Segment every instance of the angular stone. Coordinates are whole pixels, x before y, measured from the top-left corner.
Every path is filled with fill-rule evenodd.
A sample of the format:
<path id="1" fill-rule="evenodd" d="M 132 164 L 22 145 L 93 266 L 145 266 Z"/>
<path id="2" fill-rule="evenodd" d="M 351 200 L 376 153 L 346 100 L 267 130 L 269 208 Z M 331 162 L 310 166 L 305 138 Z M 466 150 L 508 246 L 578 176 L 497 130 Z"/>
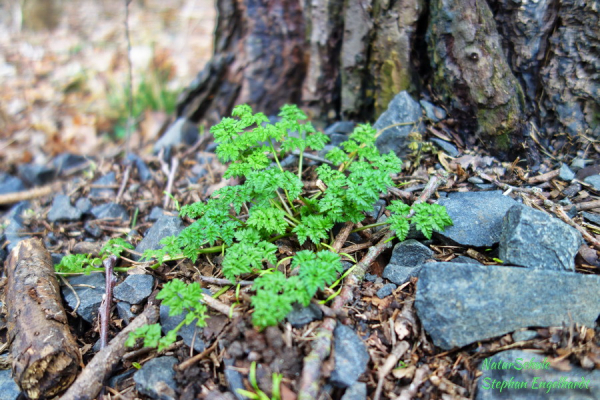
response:
<path id="1" fill-rule="evenodd" d="M 577 230 L 558 219 L 554 218 L 543 212 L 521 205 L 515 205 L 509 209 L 504 219 L 499 247 L 499 257 L 506 264 L 512 264 L 532 268 L 555 270 L 575 271 L 575 264 L 574 260 L 579 248 L 584 243 L 581 235 Z"/>
<path id="2" fill-rule="evenodd" d="M 415 304 L 419 318 L 428 334 L 432 337 L 434 344 L 444 349 L 464 346 L 474 342 L 491 338 L 530 326 L 546 327 L 568 325 L 573 323 L 593 327 L 600 311 L 600 276 L 513 267 L 484 266 L 443 262 L 424 265 L 419 274 Z"/>
<path id="3" fill-rule="evenodd" d="M 70 284 L 77 294 L 76 298 L 71 289 L 65 286 L 61 290 L 65 300 L 71 309 L 75 308 L 78 302 L 77 298 L 79 298 L 79 305 L 76 312 L 82 318 L 89 323 L 93 323 L 95 317 L 97 316 L 99 307 L 102 301 L 102 298 L 105 293 L 105 277 L 103 273 L 93 273 L 89 275 L 83 275 L 67 278 Z"/>
<path id="4" fill-rule="evenodd" d="M 446 141 L 436 138 L 430 138 L 429 140 L 435 144 L 449 155 L 452 157 L 457 157 L 460 153 L 458 149 L 452 144 Z"/>
<path id="5" fill-rule="evenodd" d="M 330 382 L 335 386 L 344 388 L 349 387 L 355 384 L 360 376 L 366 369 L 367 364 L 369 360 L 369 355 L 363 342 L 351 328 L 338 322 L 334 331 L 334 361 L 335 365 L 330 377 Z"/>
<path id="6" fill-rule="evenodd" d="M 91 202 L 88 198 L 84 198 L 82 197 L 77 200 L 75 204 L 75 207 L 80 210 L 82 214 L 84 214 L 89 213 L 93 206 Z"/>
<path id="7" fill-rule="evenodd" d="M 175 216 L 162 215 L 146 233 L 144 238 L 136 247 L 135 251 L 141 253 L 149 249 L 155 250 L 164 247 L 159 241 L 166 237 L 179 235 L 178 234 L 185 228 L 180 218 Z"/>
<path id="8" fill-rule="evenodd" d="M 177 399 L 176 391 L 177 385 L 175 379 L 175 372 L 173 368 L 178 361 L 177 358 L 170 356 L 156 357 L 144 364 L 140 370 L 135 373 L 133 378 L 136 384 L 136 390 L 141 393 L 154 399 L 161 400 L 173 400 Z"/>
<path id="9" fill-rule="evenodd" d="M 567 181 L 571 181 L 575 178 L 575 174 L 566 164 L 562 164 L 560 169 L 559 172 L 559 178 L 562 180 Z"/>
<path id="10" fill-rule="evenodd" d="M 362 382 L 358 382 L 351 386 L 352 387 L 347 388 L 344 394 L 340 400 L 367 400 L 367 387 L 366 383 Z"/>
<path id="11" fill-rule="evenodd" d="M 156 206 L 154 207 L 153 207 L 150 213 L 147 217 L 147 220 L 153 222 L 158 220 L 161 216 L 165 215 L 165 211 L 160 207 Z"/>
<path id="12" fill-rule="evenodd" d="M 94 207 L 89 211 L 96 219 L 120 219 L 124 221 L 129 221 L 129 215 L 125 208 L 122 205 L 111 202 L 109 203 L 103 204 Z"/>
<path id="13" fill-rule="evenodd" d="M 500 239 L 503 218 L 509 208 L 518 203 L 509 197 L 503 196 L 501 191 L 491 191 L 487 192 L 460 192 L 450 193 L 447 198 L 441 200 L 437 203 L 445 207 L 453 222 L 453 226 L 447 227 L 444 231 L 437 234 L 450 243 L 478 247 L 489 247 L 495 245 Z"/>
<path id="14" fill-rule="evenodd" d="M 139 304 L 148 297 L 149 297 L 153 289 L 154 280 L 153 276 L 146 274 L 133 274 L 135 275 L 130 275 L 121 283 L 114 288 L 114 297 L 119 300 L 127 302 L 131 304 Z"/>
<path id="15" fill-rule="evenodd" d="M 21 394 L 21 390 L 13 379 L 11 369 L 5 370 L 0 370 L 0 400 L 17 400 Z"/>
<path id="16" fill-rule="evenodd" d="M 128 153 L 126 159 L 129 161 L 134 163 L 139 177 L 141 182 L 146 182 L 152 179 L 152 174 L 146 163 L 142 159 L 136 155 L 132 153 Z"/>
<path id="17" fill-rule="evenodd" d="M 316 304 L 310 304 L 306 308 L 299 305 L 294 305 L 294 309 L 286 316 L 287 321 L 295 328 L 300 328 L 315 320 L 321 320 L 323 317 L 323 313 Z"/>
<path id="18" fill-rule="evenodd" d="M 90 197 L 95 198 L 112 198 L 116 196 L 116 193 L 114 189 L 107 187 L 103 188 L 102 186 L 97 188 L 92 188 L 90 191 Z M 92 183 L 93 185 L 104 186 L 111 186 L 116 184 L 116 176 L 114 172 L 111 172 L 101 177 Z"/>
<path id="19" fill-rule="evenodd" d="M 177 336 L 182 338 L 184 342 L 187 346 L 192 347 L 192 343 L 195 351 L 200 352 L 204 351 L 205 347 L 205 343 L 202 339 L 202 329 L 196 325 L 197 321 L 196 319 L 188 325 L 184 325 L 177 331 Z M 160 319 L 161 329 L 164 335 L 175 328 L 186 318 L 184 313 L 174 316 L 169 315 L 170 306 L 162 305 L 161 303 L 160 310 Z"/>
<path id="20" fill-rule="evenodd" d="M 82 212 L 77 208 L 72 206 L 70 200 L 69 196 L 65 195 L 58 195 L 54 197 L 52 206 L 47 216 L 48 220 L 52 222 L 63 221 L 77 221 L 81 218 Z"/>
<path id="21" fill-rule="evenodd" d="M 25 186 L 22 181 L 18 178 L 8 174 L 0 172 L 0 194 L 5 194 L 17 192 L 25 190 Z"/>
<path id="22" fill-rule="evenodd" d="M 52 181 L 56 175 L 56 170 L 47 166 L 38 164 L 26 164 L 18 166 L 19 175 L 29 186 L 40 186 L 48 183 Z"/>
<path id="23" fill-rule="evenodd" d="M 380 289 L 376 292 L 377 297 L 381 299 L 382 299 L 392 294 L 395 289 L 398 288 L 396 284 L 391 283 L 385 285 Z"/>
<path id="24" fill-rule="evenodd" d="M 246 397 L 241 395 L 238 391 L 238 389 L 247 389 L 244 385 L 243 378 L 242 374 L 233 368 L 235 359 L 227 358 L 223 360 L 225 365 L 224 373 L 226 382 L 229 389 L 234 395 L 237 400 L 246 400 Z"/>
<path id="25" fill-rule="evenodd" d="M 423 134 L 425 124 L 416 122 L 422 117 L 421 105 L 409 95 L 407 91 L 403 91 L 395 96 L 389 104 L 387 110 L 382 113 L 373 127 L 377 130 L 382 131 L 380 135 L 376 140 L 376 146 L 382 154 L 386 154 L 391 151 L 395 152 L 398 157 L 403 158 L 410 153 L 408 135 L 415 129 Z M 410 123 L 412 122 L 418 123 L 416 128 L 413 124 L 405 125 L 389 126 L 402 123 Z"/>
<path id="26" fill-rule="evenodd" d="M 117 303 L 116 308 L 117 306 L 117 311 L 120 319 L 122 319 L 126 326 L 127 325 L 137 316 L 131 311 L 131 304 L 122 301 Z"/>
<path id="27" fill-rule="evenodd" d="M 450 262 L 468 264 L 473 264 L 480 265 L 482 264 L 478 261 L 472 258 L 466 256 L 460 255 L 450 261 Z"/>
<path id="28" fill-rule="evenodd" d="M 600 215 L 595 213 L 585 212 L 583 212 L 581 213 L 584 219 L 588 220 L 588 221 L 600 226 Z"/>
<path id="29" fill-rule="evenodd" d="M 383 274 L 382 273 L 383 278 L 387 279 L 397 285 L 401 285 L 407 282 L 413 277 L 417 277 L 422 266 L 422 265 L 411 267 L 407 267 L 399 265 L 393 264 L 388 264 L 385 268 Z"/>
<path id="30" fill-rule="evenodd" d="M 425 111 L 427 118 L 434 122 L 438 122 L 441 120 L 446 118 L 447 114 L 445 110 L 440 107 L 438 107 L 431 103 L 425 100 L 420 100 L 420 104 Z"/>
<path id="31" fill-rule="evenodd" d="M 23 212 L 30 208 L 30 203 L 27 201 L 21 201 L 13 206 L 5 217 L 4 221 L 8 221 L 6 226 L 4 228 L 4 234 L 0 238 L 4 238 L 8 243 L 5 249 L 9 252 L 21 241 L 30 237 L 22 233 L 23 230 L 26 230 L 22 216 Z"/>
<path id="32" fill-rule="evenodd" d="M 154 152 L 158 153 L 161 148 L 167 148 L 169 149 L 174 146 L 181 144 L 193 145 L 198 139 L 199 132 L 198 130 L 198 126 L 194 124 L 190 121 L 183 117 L 176 120 L 165 132 L 159 140 L 154 144 Z"/>
<path id="33" fill-rule="evenodd" d="M 353 121 L 339 121 L 334 123 L 325 129 L 324 133 L 329 136 L 335 133 L 342 134 L 348 134 L 352 133 L 356 125 Z"/>
<path id="34" fill-rule="evenodd" d="M 62 153 L 54 158 L 52 162 L 53 165 L 59 174 L 61 174 L 74 168 L 82 166 L 84 164 L 89 163 L 85 157 L 68 153 Z"/>
<path id="35" fill-rule="evenodd" d="M 493 400 L 500 399 L 523 400 L 567 400 L 600 399 L 600 370 L 586 370 L 573 365 L 569 371 L 559 371 L 546 364 L 548 361 L 547 356 L 536 353 L 519 350 L 509 350 L 494 355 L 486 359 L 480 364 L 479 369 L 483 373 L 478 379 L 476 400 Z M 577 383 L 573 386 L 560 388 L 560 385 L 568 382 Z M 547 383 L 552 385 L 549 389 Z M 557 387 L 552 387 L 555 382 Z"/>
<path id="36" fill-rule="evenodd" d="M 409 239 L 395 245 L 390 260 L 390 264 L 412 267 L 418 266 L 422 264 L 433 256 L 434 252 L 426 246 L 413 239 Z"/>
<path id="37" fill-rule="evenodd" d="M 597 174 L 586 177 L 584 180 L 584 182 L 589 184 L 592 185 L 595 190 L 600 191 L 600 175 Z"/>

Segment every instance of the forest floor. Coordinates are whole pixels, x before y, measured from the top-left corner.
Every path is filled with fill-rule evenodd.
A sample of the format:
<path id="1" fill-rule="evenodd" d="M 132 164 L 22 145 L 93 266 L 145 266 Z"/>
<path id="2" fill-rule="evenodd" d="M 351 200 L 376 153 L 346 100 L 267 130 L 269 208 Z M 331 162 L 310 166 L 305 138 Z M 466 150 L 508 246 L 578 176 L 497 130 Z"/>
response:
<path id="1" fill-rule="evenodd" d="M 3 173 L 20 176 L 23 164 L 50 166 L 57 155 L 65 152 L 85 156 L 87 163 L 39 185 L 26 183 L 29 189 L 48 187 L 52 190 L 30 197 L 20 235 L 42 239 L 51 254 L 96 253 L 111 238 L 121 237 L 136 245 L 153 224 L 148 218 L 155 206 L 177 216 L 177 206 L 207 199 L 213 191 L 233 182 L 222 178 L 226 167 L 216 159 L 211 135 L 198 135 L 197 145 L 175 148 L 169 161 L 151 151 L 167 124 L 174 106 L 172 94 L 186 85 L 209 57 L 214 10 L 204 2 L 180 1 L 164 7 L 149 1 L 143 10 L 133 2 L 130 20 L 134 59 L 134 91 L 146 93 L 136 101 L 138 123 L 130 138 L 123 139 L 127 117 L 127 46 L 121 19 L 122 2 L 104 2 L 104 9 L 95 9 L 97 2 L 79 2 L 52 35 L 27 31 L 2 34 L 0 64 L 0 157 Z M 360 375 L 370 399 L 383 398 L 462 399 L 475 398 L 480 363 L 487 357 L 511 349 L 532 349 L 550 358 L 554 368 L 568 368 L 571 363 L 591 370 L 600 366 L 598 335 L 592 327 L 570 326 L 533 328 L 533 339 L 519 341 L 509 334 L 447 351 L 435 346 L 420 323 L 414 307 L 417 278 L 412 278 L 381 298 L 375 294 L 385 285 L 381 276 L 391 257 L 391 246 L 376 257 L 368 269 L 372 279 L 357 283 L 353 302 L 337 313 L 325 304 L 321 310 L 353 327 L 364 343 L 369 356 L 366 371 Z M 180 341 L 163 351 L 128 349 L 111 375 L 121 378 L 104 392 L 105 398 L 142 399 L 130 374 L 157 357 L 176 357 L 175 398 L 234 399 L 236 387 L 258 394 L 255 384 L 271 399 L 273 373 L 282 374 L 280 399 L 295 400 L 305 374 L 302 368 L 323 323 L 319 319 L 297 328 L 286 322 L 262 331 L 252 327 L 249 299 L 251 289 L 228 285 L 218 267 L 219 257 L 202 257 L 196 262 L 167 262 L 153 270 L 148 263 L 134 262 L 129 255 L 119 260 L 118 267 L 131 270 L 118 273 L 118 283 L 133 272 L 155 277 L 150 303 L 156 304 L 156 294 L 163 284 L 176 278 L 199 282 L 219 300 L 211 306 L 208 324 L 196 338 L 206 346 L 200 352 Z M 394 180 L 399 189 L 382 196 L 387 202 L 401 194 L 409 204 L 423 194 L 431 176 L 445 177 L 429 198 L 436 201 L 439 193 L 480 191 L 482 183 L 523 198 L 530 206 L 551 212 L 560 201 L 568 200 L 580 210 L 594 210 L 600 191 L 583 179 L 599 173 L 593 162 L 569 182 L 560 181 L 558 169 L 576 159 L 598 160 L 599 144 L 584 137 L 567 144 L 561 153 L 543 150 L 544 162 L 534 174 L 524 162 L 502 163 L 479 149 L 465 149 L 458 136 L 447 136 L 435 127 L 422 141 L 435 137 L 450 140 L 461 154 L 453 158 L 436 149 L 411 154 Z M 67 194 L 73 204 L 84 198 L 96 206 L 110 201 L 122 205 L 130 218 L 105 220 L 87 215 L 70 223 L 48 220 L 55 193 Z M 589 276 L 600 273 L 597 253 L 600 229 L 578 216 L 568 221 L 587 234 L 575 260 L 575 271 Z M 70 326 L 87 366 L 93 356 L 101 329 L 99 321 L 87 322 L 67 308 Z M 472 246 L 448 245 L 436 237 L 427 243 L 436 261 L 449 261 L 459 256 L 469 256 L 486 265 L 500 265 L 499 260 Z M 344 250 L 359 261 L 378 243 L 366 233 L 359 244 L 342 240 Z M 363 398 L 318 380 L 321 399 Z M 109 344 L 126 325 L 114 307 L 109 325 Z M 127 150 L 139 156 L 150 175 L 145 178 L 125 160 Z M 21 198 L 17 197 L 0 205 L 3 230 L 7 226 L 11 208 Z M 336 368 L 333 355 L 319 364 L 320 373 L 327 379 Z M 114 182 L 99 186 L 93 182 L 114 172 Z M 297 249 L 283 246 L 277 251 L 282 257 L 293 254 Z M 5 364 L 10 365 L 9 346 L 3 346 Z M 253 363 L 259 364 L 256 380 L 250 378 Z M 92 221 L 100 231 L 94 236 L 87 227 Z M 144 303 L 131 307 L 137 315 L 143 311 Z M 109 191 L 97 198 L 91 193 L 98 189 Z M 152 89 L 140 89 L 143 76 Z M 6 323 L 2 321 L 2 340 L 6 341 Z M 442 121 L 438 124 L 452 131 L 452 124 Z M 230 318 L 231 306 L 235 305 L 236 317 Z M 177 202 L 164 194 L 167 190 Z"/>

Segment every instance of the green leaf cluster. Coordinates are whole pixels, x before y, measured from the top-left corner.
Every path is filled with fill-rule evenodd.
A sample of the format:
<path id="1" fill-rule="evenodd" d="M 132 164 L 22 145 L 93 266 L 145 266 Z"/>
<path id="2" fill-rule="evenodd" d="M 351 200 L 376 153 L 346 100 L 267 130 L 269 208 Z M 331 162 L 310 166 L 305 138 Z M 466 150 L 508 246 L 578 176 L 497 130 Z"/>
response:
<path id="1" fill-rule="evenodd" d="M 217 155 L 224 162 L 231 162 L 225 176 L 245 176 L 244 184 L 218 189 L 208 200 L 180 207 L 180 216 L 194 221 L 178 235 L 161 240 L 162 249 L 146 251 L 145 259 L 155 258 L 159 263 L 185 257 L 195 262 L 201 253 L 223 252 L 222 270 L 225 277 L 233 282 L 241 276 L 250 274 L 259 275 L 254 286 L 256 294 L 252 299 L 254 324 L 261 327 L 276 324 L 284 318 L 295 303 L 306 304 L 326 285 L 334 281 L 341 267 L 338 255 L 324 250 L 331 239 L 331 231 L 336 223 L 363 221 L 366 212 L 372 211 L 379 196 L 394 184 L 391 176 L 400 172 L 402 163 L 393 152 L 381 155 L 375 146 L 376 130 L 367 124 L 357 126 L 346 142 L 328 152 L 327 157 L 335 166 L 323 165 L 316 168 L 319 191 L 308 194 L 304 189 L 302 160 L 304 151 L 323 149 L 328 137 L 316 131 L 310 123 L 304 122 L 306 115 L 295 106 L 287 105 L 281 109 L 279 122 L 271 123 L 263 113 L 254 114 L 248 105 L 236 106 L 231 118 L 225 118 L 211 129 L 218 146 Z M 429 238 L 434 230 L 440 230 L 452 223 L 442 207 L 426 204 L 411 207 L 396 200 L 388 208 L 394 213 L 389 222 L 400 238 L 405 239 L 411 222 Z M 276 240 L 286 236 L 306 250 L 298 251 L 291 262 L 295 273 L 288 276 L 274 267 L 278 264 Z M 278 160 L 289 151 L 299 151 L 298 170 L 296 174 L 282 168 Z"/>
<path id="2" fill-rule="evenodd" d="M 65 255 L 58 264 L 54 265 L 56 273 L 69 274 L 89 274 L 96 271 L 105 271 L 102 265 L 102 261 L 112 255 L 118 258 L 122 253 L 128 249 L 133 249 L 134 246 L 121 238 L 112 238 L 106 242 L 100 251 L 100 258 L 91 256 L 90 254 L 75 254 Z"/>
<path id="3" fill-rule="evenodd" d="M 158 351 L 165 349 L 176 341 L 178 331 L 185 325 L 189 325 L 195 321 L 197 326 L 202 327 L 206 326 L 207 310 L 206 306 L 200 301 L 202 294 L 200 285 L 196 282 L 187 284 L 177 278 L 164 285 L 156 298 L 162 300 L 162 304 L 169 306 L 169 316 L 176 316 L 185 313 L 185 318 L 175 328 L 168 332 L 166 336 L 162 337 L 160 324 L 145 325 L 130 334 L 125 344 L 126 346 L 130 347 L 134 346 L 137 339 L 142 338 L 144 341 L 144 347 L 158 347 Z"/>

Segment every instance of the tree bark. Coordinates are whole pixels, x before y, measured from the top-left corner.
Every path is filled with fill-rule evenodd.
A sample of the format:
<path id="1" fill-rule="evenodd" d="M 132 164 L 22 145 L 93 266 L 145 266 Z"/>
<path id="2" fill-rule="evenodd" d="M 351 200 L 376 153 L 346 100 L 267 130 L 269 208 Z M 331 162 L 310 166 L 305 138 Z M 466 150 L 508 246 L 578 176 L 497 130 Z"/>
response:
<path id="1" fill-rule="evenodd" d="M 27 239 L 19 243 L 12 251 L 6 263 L 6 271 L 8 279 L 6 294 L 8 313 L 8 335 L 11 342 L 12 368 L 14 379 L 29 399 L 40 399 L 53 397 L 63 391 L 75 380 L 81 360 L 79 349 L 70 331 L 50 255 L 39 239 Z"/>
<path id="2" fill-rule="evenodd" d="M 227 115 L 235 104 L 247 103 L 257 110 L 273 116 L 284 103 L 295 103 L 308 110 L 311 117 L 330 122 L 339 118 L 373 122 L 385 109 L 396 94 L 406 89 L 417 101 L 424 94 L 449 110 L 451 117 L 460 122 L 458 129 L 467 143 L 479 142 L 501 157 L 510 159 L 523 152 L 531 123 L 548 136 L 565 131 L 572 135 L 584 133 L 600 138 L 600 27 L 597 3 L 584 0 L 540 0 L 536 2 L 515 2 L 507 0 L 320 0 L 218 0 L 219 15 L 213 59 L 181 98 L 178 114 L 210 126 Z"/>

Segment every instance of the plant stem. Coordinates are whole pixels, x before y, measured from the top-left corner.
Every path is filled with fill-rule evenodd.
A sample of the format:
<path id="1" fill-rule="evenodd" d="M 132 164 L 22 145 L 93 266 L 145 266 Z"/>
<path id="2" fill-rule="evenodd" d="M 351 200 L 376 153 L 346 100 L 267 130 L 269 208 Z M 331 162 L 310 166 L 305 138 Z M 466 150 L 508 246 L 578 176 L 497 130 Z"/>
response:
<path id="1" fill-rule="evenodd" d="M 391 224 L 388 222 L 380 222 L 378 223 L 377 223 L 366 225 L 362 227 L 357 228 L 351 231 L 351 233 L 353 233 L 376 227 L 387 225 Z"/>
<path id="2" fill-rule="evenodd" d="M 304 149 L 301 150 L 299 154 L 298 174 L 298 177 L 301 181 L 302 179 L 303 160 L 304 154 Z"/>

